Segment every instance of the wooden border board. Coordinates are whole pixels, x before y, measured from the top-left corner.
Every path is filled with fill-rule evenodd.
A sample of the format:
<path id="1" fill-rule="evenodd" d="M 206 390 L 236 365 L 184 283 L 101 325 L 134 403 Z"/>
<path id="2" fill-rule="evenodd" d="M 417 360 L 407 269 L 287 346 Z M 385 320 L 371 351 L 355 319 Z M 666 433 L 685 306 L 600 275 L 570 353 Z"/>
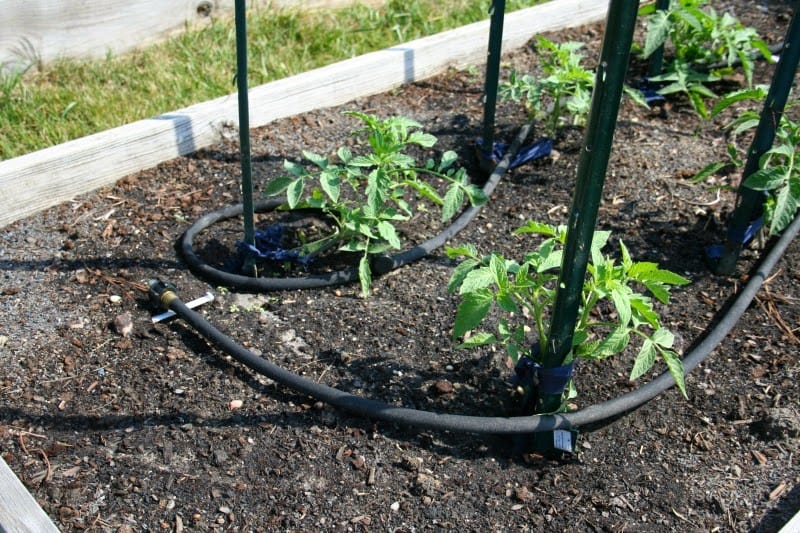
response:
<path id="1" fill-rule="evenodd" d="M 235 129 L 238 121 L 236 96 L 232 94 L 152 118 L 139 121 L 8 160 L 0 162 L 0 227 L 76 196 L 113 183 L 120 178 L 218 142 L 225 130 Z M 253 88 L 250 93 L 250 127 L 263 126 L 277 119 L 321 108 L 343 104 L 356 98 L 384 92 L 401 85 L 431 77 L 451 66 L 485 63 L 490 22 L 486 20 L 340 62 Z M 595 22 L 605 17 L 608 0 L 554 0 L 547 3 L 506 14 L 504 25 L 503 46 L 505 51 L 523 46 L 534 34 Z"/>
<path id="2" fill-rule="evenodd" d="M 0 456 L 0 532 L 29 533 L 58 533 L 58 529 L 2 458 Z"/>
<path id="3" fill-rule="evenodd" d="M 77 2 L 73 0 L 0 0 L 0 71 L 50 63 L 61 58 L 102 59 L 108 54 L 119 54 L 158 42 L 189 28 L 208 26 L 215 17 L 233 16 L 234 0 L 104 0 L 100 2 Z M 358 2 L 369 5 L 379 5 L 386 0 L 247 0 L 248 8 L 277 11 L 283 9 L 306 11 L 339 8 Z"/>

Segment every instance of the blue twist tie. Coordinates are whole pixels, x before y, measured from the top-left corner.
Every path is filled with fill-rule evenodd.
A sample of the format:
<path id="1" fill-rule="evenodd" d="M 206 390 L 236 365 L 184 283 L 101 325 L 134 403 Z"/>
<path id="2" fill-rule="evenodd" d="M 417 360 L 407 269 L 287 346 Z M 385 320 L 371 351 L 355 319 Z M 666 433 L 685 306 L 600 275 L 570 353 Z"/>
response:
<path id="1" fill-rule="evenodd" d="M 511 169 L 516 168 L 528 162 L 548 156 L 552 152 L 553 142 L 550 138 L 544 138 L 530 145 L 520 148 L 516 155 L 511 161 L 508 168 Z M 476 143 L 481 157 L 492 162 L 494 165 L 498 164 L 508 151 L 510 144 L 498 142 L 493 143 L 491 151 L 487 151 L 483 145 L 483 138 L 477 138 Z"/>

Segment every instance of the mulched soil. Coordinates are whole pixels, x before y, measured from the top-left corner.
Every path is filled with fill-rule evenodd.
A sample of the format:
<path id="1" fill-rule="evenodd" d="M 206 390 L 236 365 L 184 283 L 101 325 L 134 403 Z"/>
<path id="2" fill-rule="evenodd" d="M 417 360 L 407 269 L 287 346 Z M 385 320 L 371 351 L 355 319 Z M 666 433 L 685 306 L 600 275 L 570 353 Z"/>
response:
<path id="1" fill-rule="evenodd" d="M 509 438 L 417 430 L 358 418 L 293 392 L 247 370 L 211 346 L 179 320 L 153 325 L 147 297 L 138 287 L 155 277 L 175 282 L 186 301 L 211 290 L 216 299 L 201 309 L 211 322 L 252 351 L 302 375 L 354 393 L 399 405 L 449 413 L 498 416 L 516 414 L 500 352 L 456 349 L 449 339 L 458 299 L 445 289 L 454 264 L 442 252 L 376 279 L 370 299 L 360 299 L 355 285 L 316 290 L 246 294 L 215 286 L 191 275 L 174 248 L 186 228 L 201 215 L 239 201 L 237 143 L 228 139 L 215 146 L 128 177 L 110 187 L 5 227 L 0 235 L 3 276 L 0 291 L 0 452 L 61 530 L 288 531 L 345 530 L 776 531 L 800 508 L 798 341 L 800 285 L 800 246 L 793 244 L 734 331 L 687 380 L 689 400 L 673 389 L 632 413 L 597 427 L 582 428 L 578 454 L 555 459 L 520 451 Z M 700 120 L 678 99 L 666 114 L 623 104 L 597 225 L 625 242 L 635 259 L 654 261 L 693 280 L 660 312 L 686 353 L 723 314 L 763 250 L 746 250 L 735 276 L 713 276 L 704 263 L 704 246 L 723 241 L 725 220 L 733 205 L 732 193 L 711 187 L 739 183 L 734 169 L 703 184 L 689 183 L 694 172 L 725 155 L 724 117 L 707 123 Z M 472 144 L 481 131 L 482 69 L 478 67 L 448 73 L 394 91 L 280 121 L 253 132 L 253 159 L 258 189 L 304 148 L 328 155 L 347 141 L 356 122 L 340 113 L 344 108 L 412 117 L 440 139 L 432 155 L 453 148 L 475 175 Z M 533 241 L 510 233 L 527 219 L 564 224 L 574 187 L 581 132 L 568 129 L 558 140 L 553 156 L 509 172 L 477 219 L 454 240 L 519 258 Z M 637 388 L 627 379 L 633 354 L 578 368 L 576 407 L 591 405 Z M 773 43 L 781 39 L 791 14 L 789 2 L 714 1 L 718 11 L 729 9 Z M 525 119 L 519 104 L 502 103 L 497 114 L 500 137 L 511 138 Z M 589 58 L 597 56 L 603 27 L 591 26 L 550 36 L 585 42 Z M 236 226 L 216 231 L 215 260 L 223 261 L 241 234 Z M 505 68 L 534 69 L 535 54 L 530 47 L 507 54 Z M 412 241 L 432 235 L 439 225 L 422 219 L 406 229 Z M 768 82 L 772 67 L 758 67 L 759 80 Z"/>

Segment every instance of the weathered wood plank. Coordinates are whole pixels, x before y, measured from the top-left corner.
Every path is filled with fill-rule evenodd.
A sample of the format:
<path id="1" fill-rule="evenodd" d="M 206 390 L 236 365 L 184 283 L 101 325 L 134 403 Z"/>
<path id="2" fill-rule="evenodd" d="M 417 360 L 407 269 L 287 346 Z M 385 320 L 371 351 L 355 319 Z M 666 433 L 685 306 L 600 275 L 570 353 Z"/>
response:
<path id="1" fill-rule="evenodd" d="M 0 456 L 0 531 L 19 533 L 43 533 L 58 532 L 59 530 L 38 504 L 2 458 Z"/>
<path id="2" fill-rule="evenodd" d="M 189 26 L 207 24 L 216 14 L 230 14 L 233 10 L 234 0 L 173 0 L 166 2 L 162 0 L 105 0 L 101 2 L 76 2 L 72 0 L 0 0 L 0 66 L 15 64 L 22 65 L 48 63 L 60 57 L 81 58 L 102 58 L 109 52 L 117 54 L 160 40 Z M 352 4 L 357 0 L 248 0 L 248 6 L 263 6 L 273 8 L 320 9 Z M 369 0 L 361 3 L 378 4 L 385 0 Z"/>
<path id="3" fill-rule="evenodd" d="M 81 194 L 109 184 L 124 176 L 217 142 L 225 129 L 235 128 L 238 122 L 236 96 L 229 95 L 150 119 L 139 121 L 9 160 L 0 162 L 0 227 L 18 219 Z M 359 97 L 386 91 L 403 84 L 430 77 L 450 67 L 485 62 L 489 23 L 483 21 L 334 64 L 253 88 L 250 95 L 251 127 L 259 127 L 277 119 L 324 107 L 342 104 Z M 601 19 L 606 14 L 607 0 L 556 0 L 549 3 L 508 14 L 504 26 L 504 51 L 522 46 L 534 34 L 583 24 Z"/>

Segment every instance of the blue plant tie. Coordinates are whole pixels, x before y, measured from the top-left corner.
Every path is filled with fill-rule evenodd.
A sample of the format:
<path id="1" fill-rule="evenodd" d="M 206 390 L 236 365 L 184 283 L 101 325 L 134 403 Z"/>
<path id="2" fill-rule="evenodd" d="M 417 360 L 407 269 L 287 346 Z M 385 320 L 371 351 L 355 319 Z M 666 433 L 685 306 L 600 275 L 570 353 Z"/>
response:
<path id="1" fill-rule="evenodd" d="M 734 228 L 729 228 L 728 235 L 729 242 L 743 245 L 752 240 L 763 224 L 763 215 L 752 222 L 743 230 L 737 230 Z M 720 259 L 725 253 L 725 245 L 711 245 L 706 248 L 706 256 L 710 259 Z"/>
<path id="2" fill-rule="evenodd" d="M 553 368 L 545 368 L 537 365 L 538 387 L 538 391 L 540 395 L 558 395 L 562 394 L 572 377 L 574 368 L 574 361 L 566 365 Z"/>
<path id="3" fill-rule="evenodd" d="M 646 103 L 650 106 L 662 106 L 666 101 L 666 97 L 658 92 L 661 88 L 661 84 L 653 82 L 648 78 L 646 77 L 639 81 L 638 86 L 639 91 L 641 91 L 644 97 Z"/>
<path id="4" fill-rule="evenodd" d="M 260 230 L 255 230 L 255 246 L 242 241 L 236 241 L 236 247 L 240 257 L 243 261 L 249 258 L 254 258 L 263 260 L 284 261 L 290 261 L 301 265 L 305 267 L 313 260 L 313 256 L 302 256 L 295 250 L 288 250 L 281 247 L 283 232 L 283 227 L 279 224 L 274 224 Z"/>
<path id="5" fill-rule="evenodd" d="M 550 138 L 544 138 L 530 145 L 520 148 L 516 155 L 511 161 L 508 168 L 511 169 L 516 168 L 528 162 L 548 156 L 552 152 L 553 142 Z M 508 150 L 510 145 L 506 143 L 497 142 L 493 143 L 491 151 L 486 150 L 483 145 L 483 138 L 477 138 L 476 143 L 480 157 L 496 165 L 505 155 Z"/>
<path id="6" fill-rule="evenodd" d="M 545 368 L 529 357 L 523 356 L 518 361 L 514 369 L 514 373 L 509 380 L 513 386 L 520 386 L 531 391 L 535 391 L 540 395 L 557 395 L 563 392 L 572 377 L 574 369 L 574 361 L 566 365 L 553 368 Z"/>

